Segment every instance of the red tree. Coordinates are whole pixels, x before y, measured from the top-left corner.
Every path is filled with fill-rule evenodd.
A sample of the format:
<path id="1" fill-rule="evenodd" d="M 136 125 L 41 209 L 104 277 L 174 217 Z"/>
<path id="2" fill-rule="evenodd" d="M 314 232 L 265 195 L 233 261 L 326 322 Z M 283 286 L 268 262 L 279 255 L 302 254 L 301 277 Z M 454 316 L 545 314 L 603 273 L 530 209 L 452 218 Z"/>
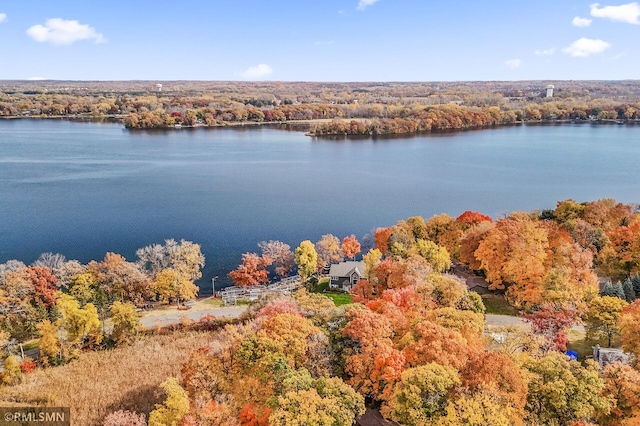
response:
<path id="1" fill-rule="evenodd" d="M 254 405 L 251 401 L 243 407 L 240 413 L 240 422 L 241 426 L 268 426 L 269 424 L 268 419 L 271 413 L 271 409 L 267 407 L 264 407 L 261 414 L 257 415 L 254 410 Z"/>
<path id="2" fill-rule="evenodd" d="M 357 282 L 355 286 L 351 289 L 350 293 L 354 302 L 357 303 L 366 303 L 370 300 L 374 298 L 373 293 L 373 289 L 371 284 L 367 279 L 362 279 Z"/>
<path id="3" fill-rule="evenodd" d="M 374 231 L 374 239 L 376 246 L 383 254 L 388 252 L 389 247 L 388 240 L 393 230 L 389 227 L 385 228 L 379 228 Z"/>
<path id="4" fill-rule="evenodd" d="M 236 285 L 244 287 L 256 285 L 268 282 L 268 272 L 266 269 L 272 262 L 271 258 L 265 255 L 261 256 L 255 253 L 246 253 L 242 255 L 242 264 L 239 265 L 237 269 L 229 273 L 228 275 Z"/>
<path id="5" fill-rule="evenodd" d="M 468 210 L 456 218 L 456 222 L 459 222 L 471 225 L 474 225 L 486 221 L 492 223 L 493 221 L 491 217 L 485 215 L 478 212 L 473 212 Z"/>
<path id="6" fill-rule="evenodd" d="M 50 269 L 46 267 L 29 266 L 27 269 L 29 277 L 33 284 L 35 291 L 34 297 L 36 302 L 48 308 L 56 303 L 56 292 L 58 291 L 57 278 L 52 273 Z"/>
<path id="7" fill-rule="evenodd" d="M 351 236 L 345 237 L 342 241 L 342 249 L 348 259 L 349 258 L 354 259 L 356 255 L 360 253 L 361 249 L 361 245 L 353 234 Z"/>
<path id="8" fill-rule="evenodd" d="M 522 315 L 523 319 L 527 322 L 531 324 L 533 332 L 544 336 L 553 348 L 560 351 L 566 351 L 569 341 L 565 333 L 576 321 L 579 315 L 574 306 L 555 306 L 552 304 L 543 304 L 535 311 L 531 313 Z"/>

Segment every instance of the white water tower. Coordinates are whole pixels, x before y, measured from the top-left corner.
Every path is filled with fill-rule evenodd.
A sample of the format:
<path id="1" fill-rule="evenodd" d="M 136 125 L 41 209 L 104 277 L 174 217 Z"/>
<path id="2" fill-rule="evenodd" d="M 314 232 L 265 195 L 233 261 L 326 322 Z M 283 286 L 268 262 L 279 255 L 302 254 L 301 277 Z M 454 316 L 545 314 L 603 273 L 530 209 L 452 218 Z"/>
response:
<path id="1" fill-rule="evenodd" d="M 162 91 L 162 84 L 156 84 L 157 91 L 160 92 Z"/>
<path id="2" fill-rule="evenodd" d="M 548 98 L 553 97 L 553 93 L 554 87 L 553 85 L 547 85 L 546 88 L 546 97 Z"/>

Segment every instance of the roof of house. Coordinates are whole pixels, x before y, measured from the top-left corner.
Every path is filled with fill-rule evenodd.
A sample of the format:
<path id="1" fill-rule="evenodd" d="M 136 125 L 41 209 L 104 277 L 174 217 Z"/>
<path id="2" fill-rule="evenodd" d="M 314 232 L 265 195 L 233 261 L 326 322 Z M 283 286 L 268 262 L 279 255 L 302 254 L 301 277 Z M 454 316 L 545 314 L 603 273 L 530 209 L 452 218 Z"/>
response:
<path id="1" fill-rule="evenodd" d="M 365 266 L 363 261 L 348 261 L 346 262 L 342 262 L 338 264 L 332 264 L 330 268 L 329 275 L 339 277 L 348 277 L 355 268 L 356 272 L 362 277 L 364 277 Z"/>

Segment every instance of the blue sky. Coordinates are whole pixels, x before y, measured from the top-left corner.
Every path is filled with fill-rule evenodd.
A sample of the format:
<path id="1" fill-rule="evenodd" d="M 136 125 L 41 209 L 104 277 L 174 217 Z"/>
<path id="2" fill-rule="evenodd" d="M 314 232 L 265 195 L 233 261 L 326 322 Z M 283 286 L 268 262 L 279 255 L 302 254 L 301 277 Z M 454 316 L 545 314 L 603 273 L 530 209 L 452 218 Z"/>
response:
<path id="1" fill-rule="evenodd" d="M 640 79 L 640 4 L 635 2 L 597 3 L 572 0 L 507 1 L 427 0 L 306 0 L 180 1 L 120 0 L 0 1 L 0 79 L 23 79 L 36 78 L 90 80 L 272 80 L 295 81 L 415 81 L 567 79 Z"/>

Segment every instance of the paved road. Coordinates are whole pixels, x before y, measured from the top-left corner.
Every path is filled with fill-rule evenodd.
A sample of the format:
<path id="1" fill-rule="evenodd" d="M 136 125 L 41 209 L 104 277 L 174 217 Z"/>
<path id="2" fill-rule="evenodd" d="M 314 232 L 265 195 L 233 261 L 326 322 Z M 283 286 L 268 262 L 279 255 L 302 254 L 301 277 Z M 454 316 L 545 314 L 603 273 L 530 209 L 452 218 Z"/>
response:
<path id="1" fill-rule="evenodd" d="M 503 315 L 485 314 L 486 322 L 488 328 L 496 328 L 509 325 L 513 325 L 518 326 L 525 327 L 529 326 L 519 317 Z"/>
<path id="2" fill-rule="evenodd" d="M 491 329 L 509 325 L 512 325 L 524 327 L 530 327 L 519 317 L 503 315 L 486 314 L 486 320 L 487 328 Z M 571 329 L 575 331 L 584 332 L 585 330 L 583 325 L 574 325 Z"/>
<path id="3" fill-rule="evenodd" d="M 147 328 L 153 328 L 157 326 L 165 326 L 180 323 L 184 315 L 193 320 L 198 321 L 203 317 L 210 314 L 219 318 L 221 317 L 236 318 L 247 309 L 247 306 L 233 306 L 231 307 L 218 307 L 206 309 L 181 311 L 176 313 L 164 314 L 159 315 L 154 313 L 150 315 L 142 317 L 141 320 L 142 325 Z"/>

